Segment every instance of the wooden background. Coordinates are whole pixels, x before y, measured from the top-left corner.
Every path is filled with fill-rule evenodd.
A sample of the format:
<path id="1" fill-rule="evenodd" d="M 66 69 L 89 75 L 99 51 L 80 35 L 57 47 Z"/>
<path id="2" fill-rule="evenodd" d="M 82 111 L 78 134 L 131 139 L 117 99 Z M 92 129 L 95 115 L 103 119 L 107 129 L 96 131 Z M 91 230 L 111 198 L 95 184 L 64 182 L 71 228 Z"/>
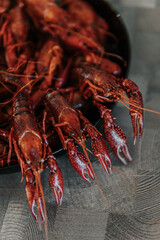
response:
<path id="1" fill-rule="evenodd" d="M 129 147 L 133 158 L 133 162 L 124 167 L 115 157 L 113 153 L 110 154 L 113 162 L 113 167 L 124 172 L 129 175 L 122 174 L 115 171 L 114 170 L 112 176 L 107 176 L 99 163 L 93 157 L 93 166 L 101 186 L 110 206 L 108 209 L 105 205 L 95 182 L 90 184 L 85 182 L 71 167 L 66 155 L 57 160 L 60 167 L 63 173 L 64 181 L 64 196 L 63 203 L 61 207 L 56 206 L 54 198 L 48 185 L 48 173 L 47 169 L 42 175 L 42 179 L 46 200 L 48 219 L 49 239 L 62 240 L 106 240 L 111 239 L 116 240 L 120 239 L 135 240 L 140 239 L 156 240 L 160 240 L 160 116 L 149 112 L 145 112 L 145 120 L 144 135 L 141 144 L 138 144 L 134 147 L 132 143 L 132 132 L 131 123 L 127 109 L 120 104 L 116 104 L 113 108 L 113 115 L 117 117 L 117 122 L 122 128 L 127 136 Z M 132 56 L 129 77 L 138 84 L 143 95 L 146 108 L 152 109 L 160 111 L 160 1 L 152 0 L 109 0 L 113 7 L 119 11 L 126 25 L 130 36 L 132 51 Z M 0 175 L 0 240 L 44 240 L 44 231 L 40 231 L 32 216 L 26 199 L 24 187 L 25 183 L 21 183 L 21 172 L 4 175 Z M 98 127 L 102 131 L 100 123 Z"/>

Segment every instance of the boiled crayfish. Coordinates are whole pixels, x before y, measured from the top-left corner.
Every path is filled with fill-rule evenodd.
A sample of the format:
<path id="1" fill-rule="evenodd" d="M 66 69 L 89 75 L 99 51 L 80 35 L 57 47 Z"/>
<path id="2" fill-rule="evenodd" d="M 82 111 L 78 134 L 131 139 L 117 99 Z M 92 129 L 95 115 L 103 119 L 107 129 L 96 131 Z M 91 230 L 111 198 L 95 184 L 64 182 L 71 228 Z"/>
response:
<path id="1" fill-rule="evenodd" d="M 79 106 L 87 100 L 91 105 L 97 108 L 103 121 L 104 132 L 107 141 L 120 161 L 127 165 L 127 160 L 132 161 L 125 134 L 115 122 L 111 112 L 106 103 L 122 101 L 129 104 L 135 145 L 137 136 L 141 139 L 143 132 L 143 98 L 137 85 L 129 79 L 123 77 L 123 72 L 119 62 L 105 58 L 110 55 L 114 60 L 121 61 L 121 65 L 125 62 L 121 57 L 115 54 L 105 52 L 104 46 L 106 38 L 112 39 L 115 45 L 118 41 L 117 37 L 111 33 L 111 26 L 95 12 L 93 8 L 83 0 L 61 0 L 59 6 L 54 0 L 19 0 L 17 4 L 12 6 L 11 1 L 0 1 L 0 23 L 1 27 L 0 36 L 1 45 L 0 50 L 2 59 L 0 69 L 1 76 L 0 81 L 1 85 L 0 92 L 0 107 L 2 117 L 0 123 L 0 149 L 1 157 L 0 166 L 10 165 L 16 161 L 16 157 L 21 168 L 22 176 L 26 181 L 26 193 L 30 208 L 34 218 L 38 219 L 33 207 L 37 206 L 38 212 L 43 221 L 47 221 L 44 196 L 40 178 L 40 173 L 46 168 L 50 169 L 49 183 L 58 205 L 62 204 L 63 192 L 63 180 L 61 172 L 52 153 L 53 147 L 49 140 L 53 136 L 60 140 L 61 144 L 67 151 L 70 163 L 83 179 L 89 181 L 88 175 L 91 179 L 97 179 L 90 161 L 85 143 L 89 137 L 93 153 L 98 159 L 107 173 L 110 174 L 112 170 L 112 162 L 109 156 L 106 144 L 100 133 L 82 113 L 79 109 L 73 108 L 74 104 Z M 81 146 L 82 151 L 77 150 L 77 145 Z M 77 105 L 77 98 L 81 101 Z"/>

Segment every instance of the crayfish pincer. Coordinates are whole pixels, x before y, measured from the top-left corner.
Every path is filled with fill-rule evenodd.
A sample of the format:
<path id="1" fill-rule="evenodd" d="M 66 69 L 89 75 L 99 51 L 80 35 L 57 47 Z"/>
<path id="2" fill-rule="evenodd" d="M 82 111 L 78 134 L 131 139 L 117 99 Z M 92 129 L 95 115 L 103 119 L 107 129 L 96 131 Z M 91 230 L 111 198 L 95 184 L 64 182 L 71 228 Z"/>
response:
<path id="1" fill-rule="evenodd" d="M 109 102 L 113 102 L 120 101 L 126 106 L 125 102 L 130 104 L 130 114 L 133 126 L 134 144 L 136 143 L 136 138 L 139 134 L 139 139 L 141 139 L 143 132 L 143 100 L 141 92 L 139 90 L 138 86 L 129 79 L 119 78 L 110 73 L 108 73 L 101 69 L 98 69 L 94 66 L 90 66 L 87 64 L 81 64 L 72 69 L 72 78 L 74 82 L 76 81 L 84 98 L 88 99 L 92 98 L 94 104 L 98 109 L 103 120 L 104 132 L 107 140 L 117 157 L 125 164 L 127 164 L 125 158 L 119 153 L 123 152 L 124 156 L 130 161 L 132 161 L 128 148 L 126 137 L 121 128 L 115 124 L 114 119 L 111 113 L 111 110 L 106 107 L 105 103 Z M 124 95 L 125 92 L 127 96 Z"/>
<path id="2" fill-rule="evenodd" d="M 63 148 L 67 150 L 69 158 L 71 164 L 75 169 L 85 180 L 89 181 L 88 177 L 84 174 L 87 173 L 93 180 L 95 175 L 88 156 L 86 149 L 85 143 L 86 137 L 91 138 L 91 144 L 94 155 L 98 158 L 103 167 L 108 174 L 112 168 L 112 164 L 109 156 L 106 144 L 101 135 L 95 127 L 83 116 L 81 112 L 76 110 L 72 108 L 66 100 L 61 94 L 61 93 L 53 89 L 50 89 L 45 96 L 45 100 L 46 110 L 49 114 L 44 113 L 44 124 L 46 119 L 49 115 L 50 122 L 55 128 L 61 141 Z M 75 143 L 79 144 L 82 147 L 84 154 L 78 151 Z"/>
<path id="3" fill-rule="evenodd" d="M 27 197 L 31 212 L 37 221 L 37 216 L 34 210 L 35 204 L 39 213 L 43 221 L 47 222 L 46 213 L 46 208 L 43 191 L 40 178 L 40 174 L 47 166 L 50 170 L 49 180 L 49 184 L 52 190 L 58 205 L 62 204 L 63 192 L 63 180 L 61 171 L 58 166 L 53 155 L 52 154 L 50 149 L 45 135 L 40 127 L 26 96 L 24 92 L 19 92 L 16 96 L 13 102 L 13 124 L 10 133 L 9 138 L 9 142 L 10 148 L 8 158 L 8 163 L 10 162 L 10 158 L 12 150 L 12 144 L 14 145 L 14 149 L 16 153 L 18 161 L 20 165 L 22 173 L 22 179 L 24 175 L 26 179 L 26 184 L 25 188 Z"/>

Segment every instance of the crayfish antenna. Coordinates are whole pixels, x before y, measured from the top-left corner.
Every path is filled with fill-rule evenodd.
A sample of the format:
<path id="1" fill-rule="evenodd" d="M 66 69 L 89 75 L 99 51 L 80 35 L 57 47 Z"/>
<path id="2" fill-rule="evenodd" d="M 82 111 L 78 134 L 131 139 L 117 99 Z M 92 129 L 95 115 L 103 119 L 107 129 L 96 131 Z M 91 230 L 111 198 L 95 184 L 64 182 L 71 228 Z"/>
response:
<path id="1" fill-rule="evenodd" d="M 126 60 L 124 60 L 121 56 L 114 53 L 108 52 L 104 52 L 105 57 L 106 56 L 110 56 L 115 58 L 123 62 L 123 63 L 126 68 L 127 64 Z"/>
<path id="2" fill-rule="evenodd" d="M 46 240 L 48 240 L 48 232 L 47 217 L 46 203 L 45 202 L 44 194 L 40 178 L 40 173 L 36 171 L 34 171 L 34 174 L 36 182 L 36 194 L 38 195 L 38 199 L 36 196 L 37 199 L 36 200 L 38 207 L 38 214 L 39 212 L 41 216 L 43 221 L 44 221 L 45 227 L 45 236 Z M 42 199 L 42 203 L 41 205 L 41 201 L 40 196 Z M 44 209 L 44 214 L 43 212 Z"/>
<path id="3" fill-rule="evenodd" d="M 93 168 L 87 152 L 86 150 L 86 146 L 83 138 L 80 142 L 79 140 L 79 144 L 80 144 L 87 159 L 89 164 L 92 171 L 98 187 L 100 193 L 107 207 L 108 208 L 109 208 L 109 204 L 105 196 L 104 195 L 104 194 L 98 180 Z"/>

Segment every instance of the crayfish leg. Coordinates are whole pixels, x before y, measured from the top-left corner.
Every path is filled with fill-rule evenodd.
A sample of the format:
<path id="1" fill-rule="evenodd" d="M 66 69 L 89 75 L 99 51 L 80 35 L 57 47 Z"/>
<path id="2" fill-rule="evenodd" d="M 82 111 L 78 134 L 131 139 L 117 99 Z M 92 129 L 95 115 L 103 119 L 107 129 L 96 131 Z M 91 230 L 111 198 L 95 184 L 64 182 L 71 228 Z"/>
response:
<path id="1" fill-rule="evenodd" d="M 125 159 L 121 154 L 122 151 L 124 155 L 129 161 L 132 161 L 132 158 L 129 152 L 126 136 L 122 130 L 119 126 L 115 124 L 114 119 L 111 113 L 111 110 L 109 109 L 105 106 L 99 103 L 95 102 L 96 107 L 97 106 L 100 113 L 101 117 L 103 120 L 103 124 L 105 136 L 108 142 L 113 150 L 115 154 L 122 163 L 126 165 L 127 163 Z"/>

